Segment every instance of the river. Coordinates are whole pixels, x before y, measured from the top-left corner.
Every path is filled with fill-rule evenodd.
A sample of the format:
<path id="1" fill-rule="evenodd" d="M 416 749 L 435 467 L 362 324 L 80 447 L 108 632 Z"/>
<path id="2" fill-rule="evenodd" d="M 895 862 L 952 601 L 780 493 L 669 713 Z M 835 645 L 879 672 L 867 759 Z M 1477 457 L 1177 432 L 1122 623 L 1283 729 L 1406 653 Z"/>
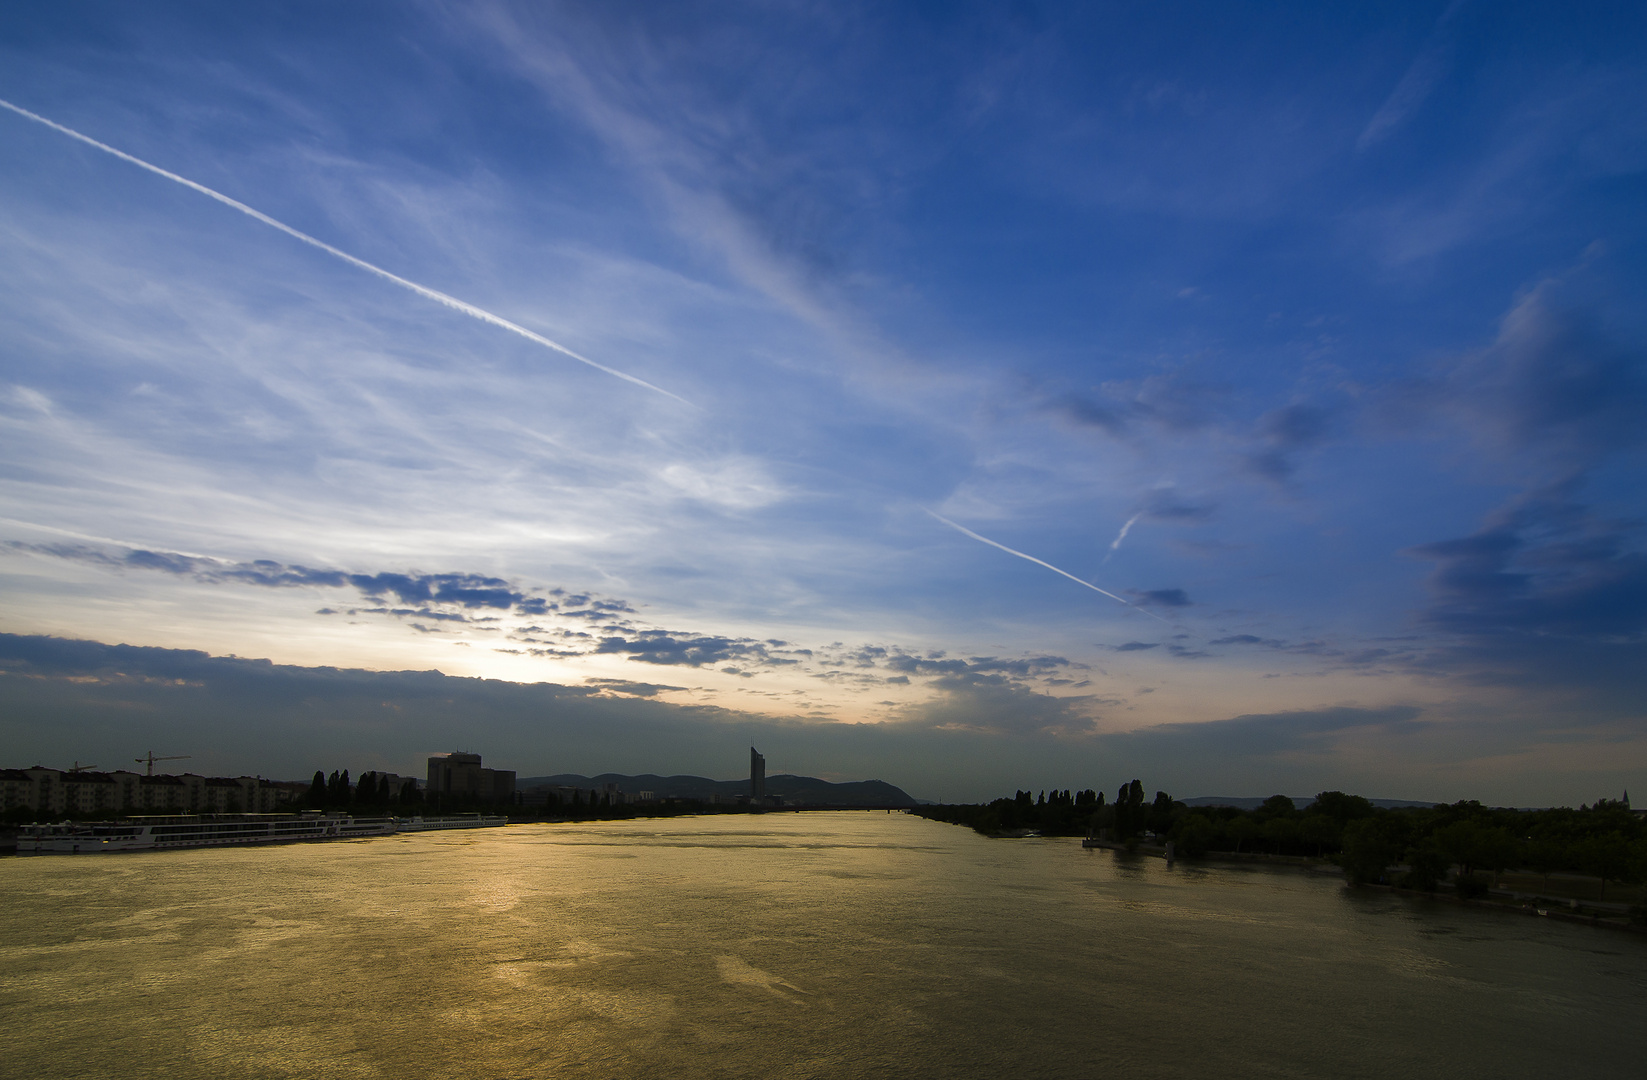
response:
<path id="1" fill-rule="evenodd" d="M 1520 1077 L 1640 1075 L 1647 1037 L 1647 946 L 1635 935 L 1346 889 L 1337 878 L 1287 868 L 1190 866 L 1089 850 L 1068 839 L 989 840 L 962 828 L 894 813 L 842 812 L 542 825 L 279 847 L 7 859 L 0 863 L 0 1074 L 18 1077 L 623 1078 L 1070 1077 Z"/>

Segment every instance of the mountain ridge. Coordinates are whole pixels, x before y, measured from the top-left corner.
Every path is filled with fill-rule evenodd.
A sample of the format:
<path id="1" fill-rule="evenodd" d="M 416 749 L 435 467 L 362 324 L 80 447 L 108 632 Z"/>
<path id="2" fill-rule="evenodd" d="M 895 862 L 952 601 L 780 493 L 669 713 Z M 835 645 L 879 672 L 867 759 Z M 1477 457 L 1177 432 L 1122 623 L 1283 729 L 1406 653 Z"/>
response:
<path id="1" fill-rule="evenodd" d="M 615 783 L 628 794 L 649 790 L 659 798 L 705 799 L 709 797 L 730 798 L 749 795 L 749 780 L 745 778 L 721 781 L 694 775 L 663 776 L 655 774 L 631 775 L 607 773 L 594 776 L 578 774 L 558 774 L 517 779 L 517 790 L 547 787 L 569 787 L 587 790 L 603 788 L 607 783 Z M 833 806 L 915 806 L 919 803 L 900 788 L 880 780 L 871 780 L 837 783 L 793 774 L 774 774 L 766 777 L 766 793 L 793 803 Z"/>

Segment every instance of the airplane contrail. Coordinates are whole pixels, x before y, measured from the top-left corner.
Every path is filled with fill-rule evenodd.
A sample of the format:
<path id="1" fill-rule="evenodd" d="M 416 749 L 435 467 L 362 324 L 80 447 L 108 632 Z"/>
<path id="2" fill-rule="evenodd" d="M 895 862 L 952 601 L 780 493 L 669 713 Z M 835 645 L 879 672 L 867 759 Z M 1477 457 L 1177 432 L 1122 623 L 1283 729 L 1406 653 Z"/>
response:
<path id="1" fill-rule="evenodd" d="M 556 342 L 495 314 L 434 289 L 415 283 L 310 236 L 226 195 L 122 151 L 0 98 L 0 107 L 55 130 L 72 138 L 204 195 L 348 263 L 420 295 L 478 320 L 507 330 L 605 373 L 696 408 L 692 403 L 658 386 L 588 358 Z"/>
<path id="2" fill-rule="evenodd" d="M 1135 523 L 1141 518 L 1143 512 L 1139 512 L 1127 520 L 1121 528 L 1118 534 L 1109 546 L 1108 550 L 1101 564 L 1107 564 L 1111 556 L 1117 551 Z"/>
<path id="3" fill-rule="evenodd" d="M 944 517 L 929 509 L 923 508 L 931 517 L 973 539 L 1046 568 L 1092 590 L 1143 613 L 1168 625 L 1173 625 L 1170 621 L 1124 598 L 1090 583 L 1045 561 L 1014 549 L 976 533 Z"/>

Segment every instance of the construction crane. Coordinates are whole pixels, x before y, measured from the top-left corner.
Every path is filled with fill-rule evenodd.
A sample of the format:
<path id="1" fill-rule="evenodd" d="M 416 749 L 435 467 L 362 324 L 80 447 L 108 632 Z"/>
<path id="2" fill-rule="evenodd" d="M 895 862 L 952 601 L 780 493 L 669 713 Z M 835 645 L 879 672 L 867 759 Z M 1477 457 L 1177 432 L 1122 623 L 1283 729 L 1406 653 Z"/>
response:
<path id="1" fill-rule="evenodd" d="M 92 765 L 82 765 L 76 760 L 74 765 L 69 772 L 74 773 L 95 769 L 98 766 Z"/>
<path id="2" fill-rule="evenodd" d="M 190 758 L 191 755 L 157 756 L 150 750 L 145 758 L 135 759 L 137 763 L 147 763 L 147 775 L 153 777 L 153 764 L 158 761 L 179 760 Z"/>

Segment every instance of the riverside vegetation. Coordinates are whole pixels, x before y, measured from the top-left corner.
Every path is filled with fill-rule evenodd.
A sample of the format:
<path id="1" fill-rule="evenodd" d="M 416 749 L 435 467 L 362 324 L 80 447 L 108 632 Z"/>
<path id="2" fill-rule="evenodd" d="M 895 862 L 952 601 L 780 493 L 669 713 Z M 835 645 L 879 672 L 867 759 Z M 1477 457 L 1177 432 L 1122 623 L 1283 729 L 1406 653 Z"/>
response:
<path id="1" fill-rule="evenodd" d="M 1384 884 L 1433 893 L 1447 883 L 1464 899 L 1480 898 L 1497 886 L 1603 902 L 1629 903 L 1632 921 L 1647 926 L 1647 903 L 1639 887 L 1647 877 L 1647 820 L 1632 811 L 1627 800 L 1602 799 L 1589 806 L 1528 810 L 1488 807 L 1474 801 L 1409 808 L 1382 809 L 1363 797 L 1336 791 L 1322 792 L 1301 811 L 1289 797 L 1276 795 L 1251 811 L 1229 806 L 1189 806 L 1160 790 L 1147 802 L 1141 782 L 1123 785 L 1112 802 L 1097 790 L 1042 792 L 1038 797 L 1025 790 L 987 804 L 923 806 L 912 812 L 936 820 L 965 825 L 990 836 L 1093 836 L 1136 850 L 1143 842 L 1173 843 L 1177 855 L 1190 859 L 1221 854 L 1291 861 L 1323 861 L 1338 864 L 1351 884 Z"/>

